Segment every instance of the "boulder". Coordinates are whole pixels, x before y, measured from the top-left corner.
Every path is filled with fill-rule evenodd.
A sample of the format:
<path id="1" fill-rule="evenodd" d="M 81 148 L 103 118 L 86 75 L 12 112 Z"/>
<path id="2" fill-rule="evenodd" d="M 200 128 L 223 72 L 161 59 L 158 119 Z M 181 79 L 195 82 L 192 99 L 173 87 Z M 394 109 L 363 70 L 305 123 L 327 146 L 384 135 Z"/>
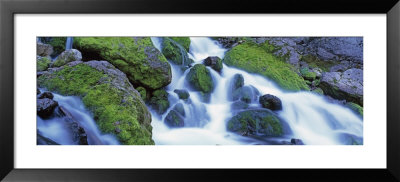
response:
<path id="1" fill-rule="evenodd" d="M 50 116 L 53 112 L 56 107 L 58 106 L 58 102 L 48 98 L 43 98 L 45 99 L 37 99 L 37 112 L 38 116 L 43 117 L 41 118 L 46 118 Z"/>
<path id="2" fill-rule="evenodd" d="M 50 44 L 46 44 L 39 42 L 37 42 L 37 55 L 42 57 L 46 57 L 51 55 L 53 52 L 53 48 Z"/>
<path id="3" fill-rule="evenodd" d="M 51 61 L 52 60 L 48 57 L 45 57 L 37 56 L 37 72 L 39 72 L 47 70 L 49 68 Z"/>
<path id="4" fill-rule="evenodd" d="M 174 92 L 178 95 L 179 99 L 186 100 L 184 101 L 188 100 L 188 99 L 190 96 L 189 92 L 185 89 L 175 89 Z"/>
<path id="5" fill-rule="evenodd" d="M 135 90 L 125 74 L 119 70 L 107 61 L 95 61 L 81 62 L 77 61 L 68 63 L 61 67 L 50 69 L 37 78 L 37 82 L 39 87 L 64 95 L 73 95 L 81 97 L 86 108 L 92 112 L 96 122 L 102 133 L 115 135 L 122 144 L 131 145 L 145 145 L 154 144 L 152 137 L 151 115 L 146 106 L 139 93 Z M 120 122 L 118 126 L 114 125 L 115 122 Z M 116 132 L 117 126 L 121 132 Z"/>
<path id="6" fill-rule="evenodd" d="M 44 92 L 40 94 L 39 94 L 37 98 L 40 99 L 48 98 L 49 99 L 53 99 L 54 97 L 54 95 L 50 92 L 46 92 L 48 91 Z"/>
<path id="7" fill-rule="evenodd" d="M 118 69 L 126 74 L 130 82 L 136 86 L 140 86 L 154 90 L 161 88 L 169 84 L 172 78 L 171 68 L 167 60 L 164 56 L 158 49 L 154 47 L 150 37 L 76 37 L 74 39 L 74 47 L 82 52 L 83 60 L 106 60 L 116 67 Z"/>
<path id="8" fill-rule="evenodd" d="M 244 85 L 244 79 L 242 75 L 243 74 L 236 74 L 233 76 L 232 83 L 232 89 L 230 90 L 234 91 L 239 88 L 243 87 Z"/>
<path id="9" fill-rule="evenodd" d="M 316 79 L 316 75 L 317 75 L 316 73 L 311 71 L 307 68 L 304 68 L 300 69 L 300 72 L 304 79 L 310 81 L 312 81 Z"/>
<path id="10" fill-rule="evenodd" d="M 214 85 L 210 72 L 204 65 L 200 64 L 196 64 L 196 65 L 192 67 L 186 77 L 186 79 L 191 86 L 194 90 L 203 92 L 204 93 L 210 93 L 213 91 L 214 87 Z"/>
<path id="11" fill-rule="evenodd" d="M 280 57 L 270 52 L 276 48 L 266 42 L 262 44 L 259 44 L 249 41 L 241 44 L 234 47 L 226 53 L 224 59 L 223 57 L 223 62 L 229 66 L 235 67 L 241 69 L 250 73 L 255 73 L 264 76 L 278 84 L 282 88 L 286 90 L 294 91 L 305 90 L 309 90 L 309 88 L 302 77 L 297 74 L 294 67 L 290 64 L 282 61 L 283 57 Z"/>
<path id="12" fill-rule="evenodd" d="M 177 65 L 182 65 L 180 66 L 186 67 L 193 63 L 193 59 L 192 61 L 188 56 L 188 54 L 186 49 L 183 45 L 179 44 L 185 41 L 182 40 L 187 39 L 189 39 L 189 45 L 190 43 L 190 39 L 188 38 L 182 38 L 178 40 L 173 38 L 166 37 L 164 38 L 163 39 L 162 48 L 162 52 L 165 57 L 173 63 Z"/>
<path id="13" fill-rule="evenodd" d="M 240 112 L 228 121 L 227 130 L 245 136 L 257 135 L 274 136 L 279 136 L 283 135 L 284 131 L 282 124 L 282 122 L 278 116 L 271 111 L 267 109 L 254 109 Z"/>
<path id="14" fill-rule="evenodd" d="M 152 93 L 152 96 L 149 103 L 152 108 L 153 109 L 160 115 L 164 114 L 167 109 L 169 108 L 170 104 L 169 100 L 168 99 L 168 94 L 165 90 L 159 89 L 161 90 L 157 90 Z"/>
<path id="15" fill-rule="evenodd" d="M 205 59 L 203 64 L 207 66 L 209 66 L 216 71 L 219 72 L 222 70 L 223 66 L 222 61 L 219 57 L 215 56 L 211 57 L 208 57 Z"/>
<path id="16" fill-rule="evenodd" d="M 171 110 L 167 115 L 164 120 L 164 122 L 167 126 L 171 128 L 175 128 L 184 127 L 184 120 L 183 116 L 178 113 L 177 111 L 173 110 Z"/>
<path id="17" fill-rule="evenodd" d="M 341 100 L 345 100 L 349 102 L 353 102 L 363 106 L 363 72 L 361 69 L 353 68 L 349 69 L 342 73 L 340 72 L 328 72 L 324 73 L 321 79 L 321 82 L 319 86 L 324 92 L 326 94 L 336 99 Z"/>
<path id="18" fill-rule="evenodd" d="M 82 56 L 81 52 L 80 52 L 76 49 L 70 49 L 61 53 L 54 62 L 53 61 L 52 67 L 59 67 L 65 65 L 67 63 L 75 61 L 80 61 L 82 60 Z"/>
<path id="19" fill-rule="evenodd" d="M 272 110 L 282 110 L 282 104 L 281 100 L 277 97 L 273 95 L 267 94 L 264 95 L 259 97 L 259 103 L 263 106 L 261 107 L 266 108 Z"/>

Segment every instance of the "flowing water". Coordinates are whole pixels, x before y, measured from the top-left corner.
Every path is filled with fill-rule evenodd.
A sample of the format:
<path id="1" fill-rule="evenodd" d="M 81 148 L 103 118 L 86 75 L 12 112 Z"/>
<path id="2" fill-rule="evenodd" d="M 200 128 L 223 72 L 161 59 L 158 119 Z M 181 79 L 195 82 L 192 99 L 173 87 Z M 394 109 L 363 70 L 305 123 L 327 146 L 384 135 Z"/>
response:
<path id="1" fill-rule="evenodd" d="M 329 102 L 325 97 L 309 92 L 286 92 L 282 90 L 275 84 L 264 77 L 255 74 L 251 74 L 236 68 L 230 67 L 224 64 L 220 74 L 209 67 L 207 67 L 211 73 L 214 82 L 215 88 L 211 95 L 210 102 L 206 103 L 202 102 L 201 96 L 198 92 L 191 90 L 185 80 L 185 78 L 190 69 L 182 72 L 180 66 L 171 63 L 172 71 L 172 82 L 167 87 L 167 92 L 169 93 L 170 109 L 161 116 L 152 111 L 153 138 L 156 144 L 187 144 L 191 145 L 200 144 L 220 145 L 223 144 L 275 144 L 284 140 L 287 141 L 293 138 L 299 138 L 306 144 L 323 144 L 328 145 L 347 144 L 349 137 L 357 138 L 362 140 L 363 136 L 363 120 L 349 109 L 341 105 Z M 268 94 L 274 95 L 281 99 L 282 103 L 283 109 L 276 114 L 286 121 L 292 133 L 282 137 L 276 138 L 254 138 L 244 137 L 227 131 L 226 126 L 227 121 L 233 116 L 230 109 L 231 102 L 228 97 L 229 93 L 230 82 L 235 74 L 243 74 L 245 86 L 253 86 L 259 91 L 261 95 Z M 201 64 L 204 59 L 210 56 L 217 56 L 222 59 L 227 50 L 221 47 L 217 42 L 207 38 L 199 37 L 191 38 L 190 51 L 187 55 L 196 62 L 193 64 Z M 163 121 L 169 111 L 180 102 L 184 107 L 185 113 L 184 128 L 177 128 L 171 129 L 166 126 Z M 190 94 L 189 101 L 184 101 L 179 99 L 176 93 L 172 92 L 176 89 L 187 89 Z M 162 46 L 160 38 L 152 38 L 153 43 L 157 49 L 161 50 Z M 251 103 L 251 107 L 261 107 L 258 103 L 258 99 Z"/>
<path id="2" fill-rule="evenodd" d="M 72 49 L 73 42 L 73 38 L 71 37 L 67 37 L 66 42 L 65 49 L 68 50 Z"/>
<path id="3" fill-rule="evenodd" d="M 57 101 L 59 105 L 67 109 L 71 114 L 74 120 L 78 122 L 81 127 L 83 127 L 87 135 L 88 145 L 118 145 L 119 143 L 117 139 L 112 135 L 102 134 L 98 128 L 90 112 L 86 110 L 82 102 L 79 97 L 73 96 L 64 96 L 53 93 L 54 97 L 53 100 Z M 37 116 L 37 128 L 41 134 L 43 136 L 51 139 L 59 144 L 66 145 L 76 145 L 77 143 L 73 141 L 73 137 L 69 126 L 71 123 L 62 116 L 60 114 L 56 115 L 51 118 L 47 119 L 43 119 Z M 41 90 L 42 93 L 45 90 Z"/>

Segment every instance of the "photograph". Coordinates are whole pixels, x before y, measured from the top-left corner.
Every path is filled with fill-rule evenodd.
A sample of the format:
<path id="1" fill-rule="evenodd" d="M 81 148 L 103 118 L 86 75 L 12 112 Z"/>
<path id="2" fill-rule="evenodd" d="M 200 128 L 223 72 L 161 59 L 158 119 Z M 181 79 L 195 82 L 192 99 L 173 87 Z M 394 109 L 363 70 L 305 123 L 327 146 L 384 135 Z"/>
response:
<path id="1" fill-rule="evenodd" d="M 363 37 L 350 36 L 330 37 L 207 37 L 200 36 L 182 37 L 53 37 L 40 36 L 36 38 L 36 88 L 37 114 L 36 121 L 37 145 L 363 145 Z"/>

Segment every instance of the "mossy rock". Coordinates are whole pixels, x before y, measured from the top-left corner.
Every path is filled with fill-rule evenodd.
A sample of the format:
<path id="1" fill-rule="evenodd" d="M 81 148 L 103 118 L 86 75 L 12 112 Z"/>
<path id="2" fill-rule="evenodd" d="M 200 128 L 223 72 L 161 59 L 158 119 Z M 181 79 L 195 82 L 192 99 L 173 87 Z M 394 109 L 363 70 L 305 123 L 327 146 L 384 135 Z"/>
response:
<path id="1" fill-rule="evenodd" d="M 186 100 L 184 101 L 188 100 L 188 99 L 190 96 L 189 92 L 185 89 L 175 89 L 174 92 L 175 93 L 178 95 L 179 99 Z"/>
<path id="2" fill-rule="evenodd" d="M 81 61 L 82 59 L 82 55 L 78 50 L 74 49 L 69 49 L 71 50 L 67 50 L 61 53 L 54 62 L 53 61 L 52 67 L 59 67 L 64 65 L 70 62 L 77 61 Z"/>
<path id="3" fill-rule="evenodd" d="M 152 137 L 151 115 L 138 93 L 129 82 L 125 74 L 106 61 L 90 61 L 85 63 L 79 62 L 72 62 L 62 67 L 56 69 L 52 69 L 42 74 L 37 80 L 38 86 L 63 95 L 72 95 L 81 97 L 84 104 L 93 114 L 95 120 L 100 130 L 104 133 L 116 135 L 120 142 L 127 145 L 145 145 L 154 144 Z"/>
<path id="4" fill-rule="evenodd" d="M 45 57 L 37 56 L 37 71 L 44 71 L 48 69 L 50 65 L 51 61 L 48 57 Z"/>
<path id="5" fill-rule="evenodd" d="M 282 88 L 288 90 L 294 91 L 305 90 L 309 90 L 309 88 L 302 77 L 297 74 L 294 67 L 272 53 L 271 52 L 272 46 L 267 43 L 262 44 L 258 44 L 251 42 L 246 42 L 234 47 L 229 51 L 226 54 L 223 60 L 223 62 L 229 66 L 232 66 L 246 71 L 250 73 L 254 73 L 262 75 L 272 80 L 278 84 Z"/>
<path id="6" fill-rule="evenodd" d="M 154 90 L 158 89 L 167 85 L 171 82 L 172 77 L 171 68 L 168 62 L 161 52 L 154 47 L 149 37 L 142 38 L 122 37 L 75 37 L 73 43 L 75 48 L 82 52 L 83 60 L 106 60 L 108 61 L 120 70 L 126 74 L 131 83 L 137 86 L 142 86 Z"/>
<path id="7" fill-rule="evenodd" d="M 233 91 L 243 86 L 244 84 L 244 79 L 242 74 L 235 74 L 233 77 L 231 82 L 232 88 L 231 90 Z"/>
<path id="8" fill-rule="evenodd" d="M 312 81 L 316 79 L 316 73 L 311 71 L 307 68 L 302 68 L 301 67 L 300 72 L 304 79 L 308 81 Z"/>
<path id="9" fill-rule="evenodd" d="M 164 120 L 164 122 L 168 127 L 173 128 L 177 128 L 184 127 L 184 120 L 183 116 L 180 115 L 177 111 L 173 110 L 171 110 L 167 115 Z"/>
<path id="10" fill-rule="evenodd" d="M 346 105 L 346 106 L 362 117 L 363 117 L 363 107 L 362 107 L 359 105 L 355 103 L 351 102 L 347 102 Z"/>
<path id="11" fill-rule="evenodd" d="M 324 95 L 324 93 L 322 89 L 318 87 L 319 88 L 317 88 L 311 91 L 319 95 Z"/>
<path id="12" fill-rule="evenodd" d="M 142 100 L 147 101 L 148 100 L 147 93 L 146 89 L 142 87 L 137 87 L 136 90 L 140 93 Z"/>
<path id="13" fill-rule="evenodd" d="M 244 86 L 234 90 L 231 94 L 231 101 L 235 101 L 240 100 L 247 103 L 251 103 L 253 101 L 257 100 L 257 97 L 259 93 L 254 87 L 248 86 Z"/>
<path id="14" fill-rule="evenodd" d="M 334 61 L 328 60 L 322 60 L 318 58 L 318 57 L 314 55 L 309 54 L 307 55 L 301 56 L 300 60 L 305 62 L 312 68 L 318 68 L 325 72 L 329 71 L 331 67 L 339 63 Z"/>
<path id="15" fill-rule="evenodd" d="M 209 66 L 216 71 L 219 72 L 222 70 L 223 66 L 222 60 L 218 57 L 217 56 L 213 56 L 211 57 L 207 57 L 204 61 L 204 65 Z"/>
<path id="16" fill-rule="evenodd" d="M 150 100 L 150 106 L 160 115 L 164 114 L 167 109 L 169 108 L 170 104 L 169 100 L 168 99 L 168 94 L 165 90 L 159 89 L 161 90 L 157 90 L 152 93 L 152 96 Z"/>
<path id="17" fill-rule="evenodd" d="M 47 38 L 41 38 L 41 40 L 43 43 L 50 44 L 53 48 L 54 51 L 53 52 L 51 55 L 53 57 L 54 57 L 60 54 L 64 51 L 65 51 L 66 39 L 68 38 L 64 37 L 49 37 Z"/>
<path id="18" fill-rule="evenodd" d="M 214 84 L 209 70 L 204 65 L 200 64 L 196 64 L 196 65 L 192 67 L 186 77 L 186 79 L 193 88 L 194 89 L 198 91 L 200 91 L 204 93 L 210 93 L 212 92 L 214 88 Z"/>
<path id="19" fill-rule="evenodd" d="M 173 40 L 179 44 L 188 52 L 189 52 L 190 42 L 191 44 L 190 38 L 188 37 L 168 37 Z"/>
<path id="20" fill-rule="evenodd" d="M 165 57 L 173 63 L 177 65 L 181 65 L 182 67 L 186 67 L 192 63 L 193 63 L 193 60 L 190 59 L 187 54 L 187 51 L 183 45 L 176 41 L 172 38 L 165 37 L 164 39 L 163 37 L 162 48 L 162 52 Z"/>
<path id="21" fill-rule="evenodd" d="M 246 136 L 256 135 L 275 136 L 280 136 L 284 134 L 282 125 L 280 120 L 276 114 L 271 111 L 267 109 L 255 109 L 253 110 L 249 110 L 240 112 L 235 116 L 230 119 L 227 126 L 228 131 L 234 132 L 241 135 Z"/>

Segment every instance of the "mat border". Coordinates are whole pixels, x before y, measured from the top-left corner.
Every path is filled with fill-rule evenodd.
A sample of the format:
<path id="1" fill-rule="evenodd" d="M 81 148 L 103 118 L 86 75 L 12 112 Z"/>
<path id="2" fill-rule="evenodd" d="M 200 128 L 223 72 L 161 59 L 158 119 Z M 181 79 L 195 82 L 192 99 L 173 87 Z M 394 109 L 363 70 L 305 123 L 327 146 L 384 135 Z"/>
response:
<path id="1" fill-rule="evenodd" d="M 7 181 L 58 181 L 62 180 L 73 181 L 130 181 L 134 179 L 138 181 L 153 181 L 158 180 L 169 181 L 218 181 L 228 178 L 240 181 L 263 179 L 284 181 L 400 181 L 400 129 L 399 112 L 400 44 L 399 28 L 400 4 L 397 0 L 382 1 L 340 0 L 332 1 L 308 0 L 298 1 L 284 0 L 274 1 L 270 0 L 259 2 L 255 0 L 248 0 L 244 3 L 237 0 L 222 0 L 218 1 L 208 0 L 187 2 L 178 0 L 69 0 L 0 0 L 0 119 L 0 179 Z M 14 18 L 14 14 L 38 14 L 52 13 L 75 14 L 100 14 L 150 13 L 154 14 L 165 13 L 247 13 L 318 13 L 379 13 L 387 15 L 387 157 L 387 169 L 250 169 L 235 169 L 231 170 L 221 169 L 112 169 L 62 169 L 58 170 L 48 169 L 14 169 L 14 162 Z"/>

